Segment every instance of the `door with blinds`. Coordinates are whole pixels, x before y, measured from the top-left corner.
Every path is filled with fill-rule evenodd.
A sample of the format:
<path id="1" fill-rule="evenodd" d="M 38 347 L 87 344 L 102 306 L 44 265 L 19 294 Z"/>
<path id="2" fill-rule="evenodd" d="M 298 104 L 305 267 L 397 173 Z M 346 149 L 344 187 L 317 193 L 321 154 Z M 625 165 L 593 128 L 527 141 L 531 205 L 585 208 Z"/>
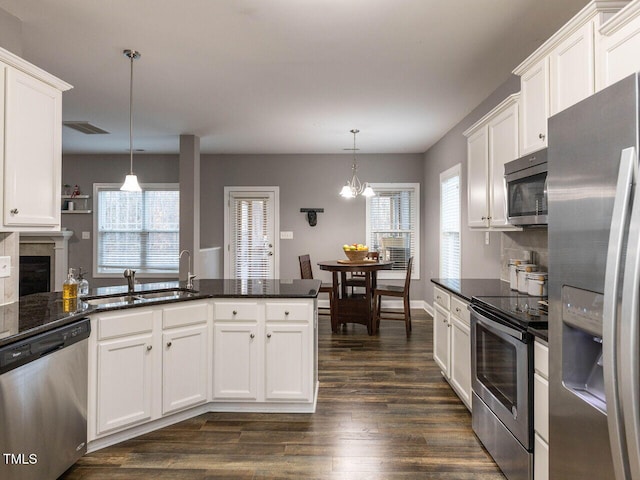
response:
<path id="1" fill-rule="evenodd" d="M 460 163 L 440 174 L 440 278 L 460 278 L 461 274 L 461 242 L 460 227 L 461 223 L 460 198 Z"/>
<path id="2" fill-rule="evenodd" d="M 226 278 L 247 279 L 255 279 L 278 278 L 279 274 L 278 261 L 278 246 L 276 237 L 278 218 L 278 187 L 251 187 L 250 189 L 241 187 L 225 187 L 225 195 L 227 199 L 225 239 L 226 243 L 225 262 Z"/>

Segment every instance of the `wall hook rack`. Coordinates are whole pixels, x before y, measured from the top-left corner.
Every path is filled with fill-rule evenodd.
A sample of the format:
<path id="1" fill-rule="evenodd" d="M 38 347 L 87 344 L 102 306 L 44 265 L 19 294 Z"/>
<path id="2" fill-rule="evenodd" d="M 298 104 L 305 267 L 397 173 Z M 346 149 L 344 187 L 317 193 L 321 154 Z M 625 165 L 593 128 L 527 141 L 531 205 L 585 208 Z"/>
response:
<path id="1" fill-rule="evenodd" d="M 317 213 L 324 213 L 324 208 L 301 208 L 300 211 L 302 213 L 307 213 L 306 217 L 308 222 L 311 227 L 313 227 L 317 225 Z"/>

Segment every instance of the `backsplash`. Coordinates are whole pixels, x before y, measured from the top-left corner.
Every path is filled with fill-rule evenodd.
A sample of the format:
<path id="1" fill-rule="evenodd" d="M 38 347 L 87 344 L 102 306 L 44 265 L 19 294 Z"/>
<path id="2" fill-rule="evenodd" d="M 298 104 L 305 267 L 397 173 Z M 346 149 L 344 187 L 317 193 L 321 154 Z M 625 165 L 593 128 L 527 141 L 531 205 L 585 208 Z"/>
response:
<path id="1" fill-rule="evenodd" d="M 0 278 L 0 304 L 6 304 L 14 302 L 18 300 L 19 270 L 19 233 L 12 232 L 10 233 L 0 233 L 0 256 L 11 256 L 11 272 L 9 277 Z"/>
<path id="2" fill-rule="evenodd" d="M 526 250 L 532 253 L 532 262 L 540 266 L 542 271 L 548 271 L 548 230 L 545 228 L 534 228 L 516 232 L 503 232 L 501 239 L 501 279 L 509 282 L 509 276 L 508 263 L 510 259 L 520 259 L 524 258 Z"/>

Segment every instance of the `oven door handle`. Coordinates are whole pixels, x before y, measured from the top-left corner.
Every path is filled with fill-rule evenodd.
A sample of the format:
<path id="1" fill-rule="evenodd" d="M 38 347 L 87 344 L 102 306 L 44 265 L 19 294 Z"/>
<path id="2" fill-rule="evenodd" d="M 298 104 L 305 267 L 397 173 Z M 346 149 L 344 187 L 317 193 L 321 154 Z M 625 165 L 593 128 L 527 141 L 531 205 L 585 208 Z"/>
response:
<path id="1" fill-rule="evenodd" d="M 492 320 L 486 317 L 484 313 L 476 308 L 474 305 L 471 305 L 467 308 L 474 314 L 473 317 L 477 322 L 483 325 L 487 328 L 491 330 L 498 331 L 505 334 L 517 339 L 521 341 L 525 341 L 525 332 L 518 330 L 498 322 Z"/>

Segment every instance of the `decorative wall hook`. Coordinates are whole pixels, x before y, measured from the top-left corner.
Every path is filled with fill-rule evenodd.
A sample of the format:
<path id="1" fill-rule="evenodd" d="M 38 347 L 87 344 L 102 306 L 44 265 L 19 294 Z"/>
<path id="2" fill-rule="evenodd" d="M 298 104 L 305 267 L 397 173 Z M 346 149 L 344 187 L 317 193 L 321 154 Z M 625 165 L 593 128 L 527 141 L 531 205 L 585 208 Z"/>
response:
<path id="1" fill-rule="evenodd" d="M 299 212 L 306 213 L 306 217 L 310 226 L 313 227 L 317 225 L 317 213 L 324 213 L 324 208 L 301 208 Z"/>

